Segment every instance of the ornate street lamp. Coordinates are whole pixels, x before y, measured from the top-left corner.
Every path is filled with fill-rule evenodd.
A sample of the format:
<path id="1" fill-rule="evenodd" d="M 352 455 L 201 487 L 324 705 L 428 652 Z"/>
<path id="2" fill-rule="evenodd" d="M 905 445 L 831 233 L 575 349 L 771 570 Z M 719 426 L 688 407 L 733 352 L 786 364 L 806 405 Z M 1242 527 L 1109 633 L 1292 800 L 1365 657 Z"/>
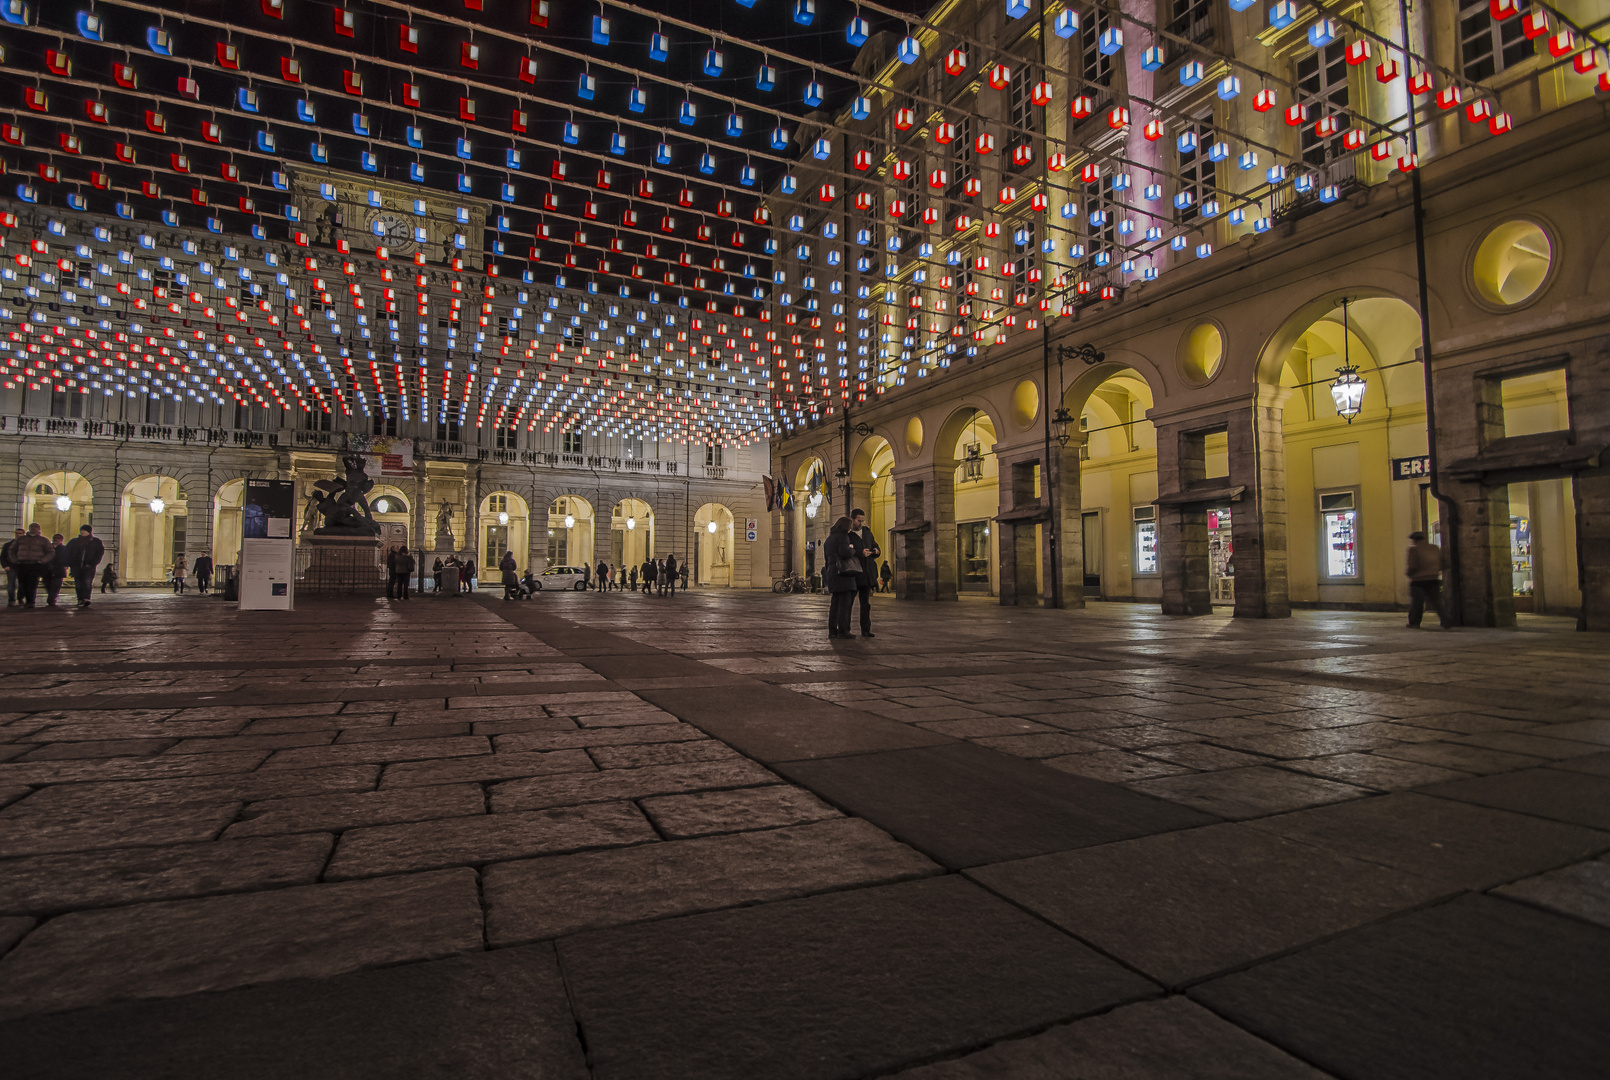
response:
<path id="1" fill-rule="evenodd" d="M 1337 373 L 1337 377 L 1329 386 L 1338 414 L 1350 424 L 1356 416 L 1360 414 L 1367 383 L 1358 373 L 1357 367 L 1351 364 L 1348 315 L 1348 298 L 1343 298 L 1341 302 L 1344 316 L 1344 363 Z"/>
<path id="2" fill-rule="evenodd" d="M 166 505 L 164 500 L 159 497 L 153 497 L 148 503 L 150 510 L 155 514 L 159 515 L 163 513 Z"/>

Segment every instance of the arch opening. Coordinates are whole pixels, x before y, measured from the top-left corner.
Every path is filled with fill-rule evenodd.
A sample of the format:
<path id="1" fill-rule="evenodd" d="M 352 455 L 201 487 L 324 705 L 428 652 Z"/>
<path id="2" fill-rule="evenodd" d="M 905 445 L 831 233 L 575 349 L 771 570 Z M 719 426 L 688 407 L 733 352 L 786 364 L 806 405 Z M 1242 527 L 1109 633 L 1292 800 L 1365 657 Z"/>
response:
<path id="1" fill-rule="evenodd" d="M 582 496 L 567 494 L 553 499 L 548 507 L 545 567 L 570 566 L 579 567 L 591 563 L 594 546 L 594 514 L 592 504 Z"/>
<path id="2" fill-rule="evenodd" d="M 706 503 L 699 507 L 694 518 L 694 565 L 697 585 L 731 586 L 734 581 L 735 548 L 734 541 L 734 518 L 730 508 L 718 503 Z"/>
<path id="3" fill-rule="evenodd" d="M 188 522 L 188 503 L 178 481 L 171 477 L 150 474 L 130 481 L 124 488 L 120 534 L 121 578 L 127 585 L 164 584 L 176 563 L 185 561 L 187 550 Z"/>

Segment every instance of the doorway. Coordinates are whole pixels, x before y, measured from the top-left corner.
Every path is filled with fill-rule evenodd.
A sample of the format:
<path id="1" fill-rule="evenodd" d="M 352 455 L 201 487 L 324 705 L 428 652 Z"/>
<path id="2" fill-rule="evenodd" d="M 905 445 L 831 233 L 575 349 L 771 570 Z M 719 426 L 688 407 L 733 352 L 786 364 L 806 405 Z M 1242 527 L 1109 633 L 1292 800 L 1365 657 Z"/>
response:
<path id="1" fill-rule="evenodd" d="M 1103 535 L 1102 530 L 1101 515 L 1099 511 L 1087 511 L 1082 514 L 1083 576 L 1083 583 L 1088 595 L 1102 596 Z"/>
<path id="2" fill-rule="evenodd" d="M 957 523 L 958 545 L 958 587 L 961 591 L 990 593 L 991 575 L 990 527 L 986 520 Z"/>
<path id="3" fill-rule="evenodd" d="M 1234 590 L 1233 542 L 1231 533 L 1232 515 L 1229 506 L 1208 509 L 1207 513 L 1210 599 L 1214 605 L 1234 605 Z"/>

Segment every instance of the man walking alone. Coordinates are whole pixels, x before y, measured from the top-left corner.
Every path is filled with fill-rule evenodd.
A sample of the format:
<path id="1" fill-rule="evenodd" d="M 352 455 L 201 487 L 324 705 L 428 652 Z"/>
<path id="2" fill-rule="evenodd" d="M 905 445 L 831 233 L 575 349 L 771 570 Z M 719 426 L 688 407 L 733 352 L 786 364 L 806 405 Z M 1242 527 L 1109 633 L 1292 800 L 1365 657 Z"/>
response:
<path id="1" fill-rule="evenodd" d="M 105 553 L 103 542 L 93 534 L 92 527 L 86 524 L 81 528 L 78 536 L 66 545 L 67 561 L 74 580 L 79 609 L 91 607 L 91 596 L 96 570 Z"/>
<path id="2" fill-rule="evenodd" d="M 876 561 L 882 550 L 873 539 L 871 531 L 866 524 L 866 515 L 864 509 L 856 508 L 851 512 L 851 530 L 846 534 L 860 562 L 861 569 L 856 590 L 859 599 L 860 627 L 861 637 L 868 638 L 875 636 L 871 628 L 871 612 L 870 597 L 875 581 Z"/>
<path id="3" fill-rule="evenodd" d="M 1429 542 L 1424 532 L 1417 531 L 1410 534 L 1411 544 L 1406 553 L 1406 573 L 1410 582 L 1410 605 L 1407 628 L 1419 628 L 1425 610 L 1428 605 L 1437 613 L 1444 629 L 1448 629 L 1450 624 L 1442 604 L 1442 574 L 1446 566 L 1446 554 L 1440 547 Z"/>

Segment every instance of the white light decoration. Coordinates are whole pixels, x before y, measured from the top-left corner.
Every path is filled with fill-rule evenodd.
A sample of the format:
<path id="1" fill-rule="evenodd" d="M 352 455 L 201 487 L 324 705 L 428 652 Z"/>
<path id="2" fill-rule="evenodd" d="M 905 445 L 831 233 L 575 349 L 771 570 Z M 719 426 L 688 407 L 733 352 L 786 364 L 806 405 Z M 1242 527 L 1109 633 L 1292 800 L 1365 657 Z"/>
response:
<path id="1" fill-rule="evenodd" d="M 164 512 L 166 505 L 164 500 L 159 497 L 151 499 L 148 504 L 151 511 L 155 514 L 159 515 Z"/>
<path id="2" fill-rule="evenodd" d="M 390 512 L 390 502 L 385 498 L 381 498 L 375 501 L 373 508 L 375 512 L 382 514 Z"/>
<path id="3" fill-rule="evenodd" d="M 628 517 L 626 521 L 626 527 L 628 531 L 635 530 L 635 517 Z"/>
<path id="4" fill-rule="evenodd" d="M 499 512 L 498 517 L 498 521 L 500 525 L 507 525 L 509 520 L 509 516 L 507 512 Z"/>
<path id="5" fill-rule="evenodd" d="M 714 534 L 718 531 L 718 527 L 715 521 L 711 520 L 707 525 L 707 530 L 710 534 Z"/>
<path id="6" fill-rule="evenodd" d="M 567 514 L 564 519 L 564 524 L 567 529 L 574 528 L 576 520 L 574 516 L 575 515 Z"/>
<path id="7" fill-rule="evenodd" d="M 70 497 L 65 494 L 61 494 L 55 497 L 54 504 L 56 509 L 60 512 L 65 513 L 69 511 L 73 505 Z"/>

